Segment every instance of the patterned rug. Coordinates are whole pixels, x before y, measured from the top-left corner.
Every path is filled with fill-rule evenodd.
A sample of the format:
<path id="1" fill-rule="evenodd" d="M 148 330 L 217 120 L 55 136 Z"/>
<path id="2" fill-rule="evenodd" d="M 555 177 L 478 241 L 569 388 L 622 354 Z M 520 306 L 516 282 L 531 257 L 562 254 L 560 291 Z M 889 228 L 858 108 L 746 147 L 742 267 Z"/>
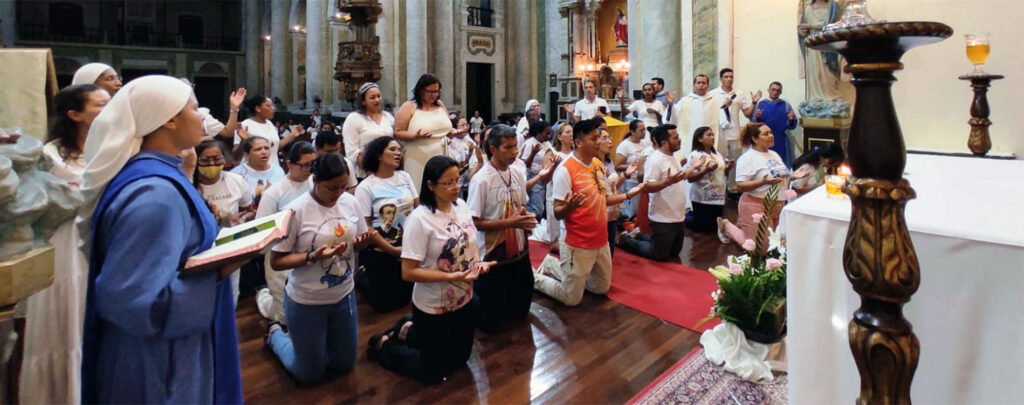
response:
<path id="1" fill-rule="evenodd" d="M 786 373 L 777 373 L 774 381 L 762 384 L 745 381 L 721 367 L 711 363 L 705 358 L 703 348 L 699 346 L 630 400 L 626 405 L 641 404 L 718 404 L 725 405 L 784 404 L 788 404 L 787 377 Z"/>

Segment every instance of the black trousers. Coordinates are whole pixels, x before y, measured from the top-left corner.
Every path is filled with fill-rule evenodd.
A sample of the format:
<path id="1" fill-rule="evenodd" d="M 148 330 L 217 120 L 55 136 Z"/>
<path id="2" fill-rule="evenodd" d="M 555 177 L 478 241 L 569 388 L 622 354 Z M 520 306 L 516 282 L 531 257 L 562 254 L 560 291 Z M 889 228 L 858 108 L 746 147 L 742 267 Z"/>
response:
<path id="1" fill-rule="evenodd" d="M 434 383 L 442 381 L 445 377 L 465 364 L 472 351 L 474 332 L 474 322 L 478 316 L 476 300 L 472 300 L 465 306 L 453 312 L 437 315 L 424 313 L 413 305 L 413 325 L 404 343 L 393 338 L 385 342 L 379 354 L 379 360 L 382 366 L 394 372 L 415 378 L 426 383 Z"/>
<path id="2" fill-rule="evenodd" d="M 363 251 L 360 255 L 360 262 L 366 270 L 357 276 L 356 284 L 373 310 L 379 313 L 387 313 L 407 306 L 411 299 L 413 284 L 402 279 L 401 272 L 401 262 L 400 258 L 370 248 Z"/>
<path id="3" fill-rule="evenodd" d="M 508 320 L 518 320 L 525 319 L 529 312 L 532 299 L 533 286 L 534 280 L 532 266 L 527 253 L 509 262 L 499 264 L 494 266 L 486 273 L 481 275 L 474 283 L 474 290 L 480 306 L 479 328 L 486 333 L 494 333 L 499 330 L 501 322 Z"/>
<path id="4" fill-rule="evenodd" d="M 623 246 L 624 249 L 638 255 L 657 261 L 667 261 L 678 256 L 682 249 L 684 239 L 685 227 L 684 222 L 672 223 L 663 223 L 651 221 L 652 235 L 650 236 L 642 235 L 636 238 L 627 238 Z"/>
<path id="5" fill-rule="evenodd" d="M 607 227 L 609 248 L 610 252 L 610 256 L 614 257 L 614 252 L 616 244 L 617 226 L 617 221 L 613 220 L 614 221 L 608 221 Z"/>
<path id="6" fill-rule="evenodd" d="M 722 216 L 724 205 L 715 205 L 692 202 L 693 210 L 687 217 L 686 227 L 697 232 L 708 232 L 717 230 L 717 218 Z"/>

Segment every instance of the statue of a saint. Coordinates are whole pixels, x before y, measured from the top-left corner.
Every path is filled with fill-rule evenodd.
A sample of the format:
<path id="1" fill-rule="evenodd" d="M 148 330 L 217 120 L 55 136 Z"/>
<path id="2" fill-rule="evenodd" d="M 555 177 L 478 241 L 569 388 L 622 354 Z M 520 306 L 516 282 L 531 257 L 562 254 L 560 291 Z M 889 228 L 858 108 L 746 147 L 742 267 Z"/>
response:
<path id="1" fill-rule="evenodd" d="M 623 47 L 628 46 L 628 24 L 626 16 L 622 10 L 618 7 L 618 16 L 615 22 L 614 26 L 614 30 L 616 41 L 616 47 Z"/>
<path id="2" fill-rule="evenodd" d="M 827 101 L 838 99 L 852 99 L 852 86 L 842 78 L 840 56 L 834 52 L 823 52 L 808 48 L 804 44 L 804 40 L 809 36 L 822 30 L 824 26 L 840 19 L 843 5 L 841 0 L 800 0 L 800 7 L 798 11 L 798 39 L 800 51 L 800 77 L 806 80 L 806 100 L 819 99 Z"/>

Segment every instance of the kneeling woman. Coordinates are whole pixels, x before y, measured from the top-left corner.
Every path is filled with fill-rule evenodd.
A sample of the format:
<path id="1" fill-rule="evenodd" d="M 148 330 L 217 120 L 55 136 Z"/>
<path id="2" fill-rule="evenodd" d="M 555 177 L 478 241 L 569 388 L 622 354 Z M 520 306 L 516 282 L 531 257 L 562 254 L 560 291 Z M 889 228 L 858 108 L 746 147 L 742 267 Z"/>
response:
<path id="1" fill-rule="evenodd" d="M 283 332 L 279 324 L 273 322 L 268 330 L 268 343 L 286 368 L 300 383 L 311 384 L 322 380 L 328 370 L 347 372 L 353 367 L 357 344 L 357 312 L 352 277 L 356 262 L 356 252 L 364 248 L 372 234 L 359 214 L 358 204 L 353 196 L 345 192 L 350 174 L 346 163 L 340 154 L 325 154 L 314 161 L 311 170 L 314 186 L 310 192 L 297 198 L 284 207 L 294 212 L 287 238 L 271 249 L 271 265 L 275 271 L 291 270 L 285 289 L 284 311 L 289 324 L 289 333 Z"/>
<path id="2" fill-rule="evenodd" d="M 458 198 L 461 184 L 458 163 L 452 159 L 444 156 L 434 156 L 425 163 L 419 198 L 420 204 L 406 220 L 402 254 L 402 275 L 404 279 L 415 283 L 413 291 L 413 327 L 416 333 L 408 332 L 406 341 L 400 341 L 394 332 L 374 336 L 370 341 L 370 357 L 377 357 L 383 366 L 398 373 L 412 376 L 426 382 L 437 382 L 463 365 L 468 359 L 472 349 L 476 312 L 473 297 L 473 282 L 480 274 L 488 271 L 493 262 L 480 262 L 474 223 L 466 204 Z"/>

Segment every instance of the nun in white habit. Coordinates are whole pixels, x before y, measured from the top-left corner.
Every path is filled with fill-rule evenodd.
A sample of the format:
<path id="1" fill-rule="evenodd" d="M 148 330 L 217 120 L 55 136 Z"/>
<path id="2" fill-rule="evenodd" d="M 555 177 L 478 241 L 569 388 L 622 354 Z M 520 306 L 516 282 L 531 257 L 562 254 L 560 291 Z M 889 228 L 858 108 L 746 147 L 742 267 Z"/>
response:
<path id="1" fill-rule="evenodd" d="M 89 276 L 82 353 L 82 403 L 242 403 L 242 393 L 231 283 L 226 281 L 231 269 L 179 277 L 184 261 L 189 257 L 210 247 L 217 231 L 216 220 L 180 168 L 180 152 L 194 147 L 203 135 L 203 118 L 191 88 L 176 78 L 165 76 L 146 76 L 132 81 L 116 94 L 92 124 L 85 146 L 86 169 L 82 189 L 86 202 L 80 213 L 80 225 L 88 236 Z"/>
<path id="2" fill-rule="evenodd" d="M 110 66 L 103 63 L 89 63 L 80 67 L 73 76 L 71 85 L 84 84 L 95 84 L 105 89 L 112 97 L 116 94 L 122 86 L 122 82 L 116 71 Z"/>

